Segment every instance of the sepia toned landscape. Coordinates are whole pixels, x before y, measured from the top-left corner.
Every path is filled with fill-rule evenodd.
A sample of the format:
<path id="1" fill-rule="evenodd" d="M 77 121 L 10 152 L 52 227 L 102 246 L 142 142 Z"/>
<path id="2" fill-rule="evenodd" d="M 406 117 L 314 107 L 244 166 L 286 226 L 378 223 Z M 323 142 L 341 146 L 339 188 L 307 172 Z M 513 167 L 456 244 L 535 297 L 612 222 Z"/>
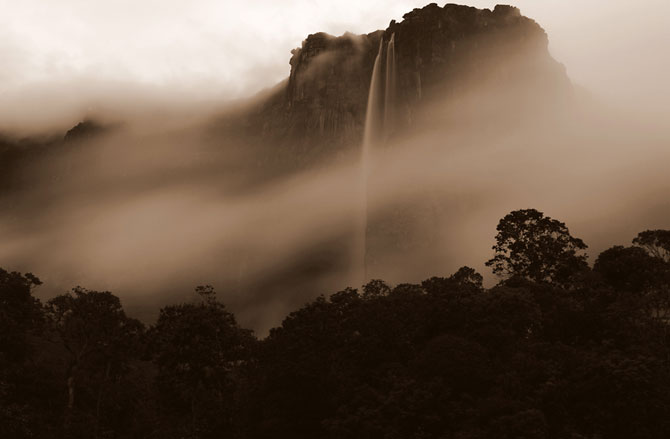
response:
<path id="1" fill-rule="evenodd" d="M 670 33 L 663 19 L 670 11 L 666 3 L 520 1 L 508 6 L 478 0 L 466 5 L 401 1 L 377 4 L 317 3 L 144 2 L 108 5 L 69 1 L 59 7 L 30 0 L 0 18 L 0 52 L 6 64 L 0 77 L 0 438 L 81 438 L 664 438 L 670 436 L 670 93 Z"/>

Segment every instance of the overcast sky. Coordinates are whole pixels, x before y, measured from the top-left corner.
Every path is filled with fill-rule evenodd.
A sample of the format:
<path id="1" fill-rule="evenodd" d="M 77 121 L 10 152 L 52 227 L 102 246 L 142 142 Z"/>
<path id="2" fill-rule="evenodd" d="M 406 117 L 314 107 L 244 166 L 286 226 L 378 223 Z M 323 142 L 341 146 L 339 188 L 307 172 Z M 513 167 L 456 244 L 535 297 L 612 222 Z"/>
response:
<path id="1" fill-rule="evenodd" d="M 61 96 L 44 111 L 55 111 L 59 105 L 75 105 L 107 84 L 116 87 L 143 87 L 160 94 L 168 91 L 199 99 L 225 99 L 242 97 L 274 84 L 288 75 L 290 50 L 298 46 L 308 34 L 321 31 L 339 35 L 346 31 L 364 33 L 386 27 L 391 19 L 399 20 L 406 11 L 425 5 L 430 0 L 190 0 L 11 0 L 0 1 L 0 117 L 23 117 L 16 107 L 17 100 L 40 102 L 41 96 Z M 670 93 L 667 79 L 670 75 L 670 1 L 666 0 L 522 0 L 510 2 L 520 7 L 524 14 L 537 20 L 549 33 L 552 54 L 566 66 L 572 79 L 599 94 L 611 94 L 623 99 L 648 103 L 667 109 Z M 493 7 L 496 1 L 468 0 L 468 4 L 479 7 Z"/>

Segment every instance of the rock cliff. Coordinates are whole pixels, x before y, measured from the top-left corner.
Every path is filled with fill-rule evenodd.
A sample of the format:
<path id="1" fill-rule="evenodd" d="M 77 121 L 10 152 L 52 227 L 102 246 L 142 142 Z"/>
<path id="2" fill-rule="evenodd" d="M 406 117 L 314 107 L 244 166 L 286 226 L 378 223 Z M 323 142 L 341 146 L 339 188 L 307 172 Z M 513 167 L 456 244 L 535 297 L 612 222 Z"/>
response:
<path id="1" fill-rule="evenodd" d="M 322 33 L 309 35 L 300 47 L 292 51 L 290 76 L 257 106 L 247 113 L 242 124 L 248 133 L 267 143 L 278 145 L 295 161 L 324 153 L 336 153 L 358 145 L 362 138 L 367 101 L 373 65 L 381 43 L 384 47 L 393 35 L 395 40 L 396 74 L 394 109 L 396 130 L 411 126 L 424 104 L 439 99 L 446 99 L 468 90 L 494 87 L 513 90 L 511 104 L 518 106 L 524 100 L 517 97 L 519 88 L 527 91 L 526 96 L 533 96 L 535 90 L 560 96 L 569 92 L 570 84 L 564 68 L 549 55 L 547 34 L 535 21 L 522 15 L 516 7 L 499 5 L 492 10 L 449 4 L 443 7 L 432 4 L 405 14 L 400 22 L 391 21 L 386 29 L 363 35 L 346 34 L 337 37 Z"/>

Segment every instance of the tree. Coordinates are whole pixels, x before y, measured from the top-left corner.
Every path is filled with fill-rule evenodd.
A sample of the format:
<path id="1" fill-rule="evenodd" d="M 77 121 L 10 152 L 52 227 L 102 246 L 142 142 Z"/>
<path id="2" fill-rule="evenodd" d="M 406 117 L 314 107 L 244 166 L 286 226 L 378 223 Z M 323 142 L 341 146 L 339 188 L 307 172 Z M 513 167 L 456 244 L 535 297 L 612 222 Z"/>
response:
<path id="1" fill-rule="evenodd" d="M 126 317 L 119 298 L 108 292 L 90 291 L 77 286 L 69 293 L 58 296 L 48 301 L 46 307 L 46 313 L 56 337 L 55 342 L 64 348 L 66 368 L 65 377 L 67 392 L 64 428 L 66 435 L 72 436 L 77 434 L 72 427 L 75 420 L 75 414 L 93 410 L 93 425 L 81 425 L 78 430 L 80 434 L 97 436 L 106 384 L 111 381 L 119 382 L 118 377 L 122 374 L 124 365 L 131 356 L 131 352 L 143 330 L 143 326 L 139 321 Z M 85 402 L 76 405 L 77 396 L 81 392 Z M 84 383 L 91 383 L 87 387 Z"/>
<path id="2" fill-rule="evenodd" d="M 483 290 L 483 279 L 482 275 L 478 273 L 475 269 L 467 266 L 463 266 L 455 273 L 449 278 L 456 283 L 461 286 L 468 286 L 478 290 Z"/>
<path id="3" fill-rule="evenodd" d="M 640 232 L 635 239 L 634 238 L 632 243 L 646 250 L 649 254 L 662 260 L 670 264 L 670 230 L 645 230 L 647 231 Z"/>
<path id="4" fill-rule="evenodd" d="M 4 357 L 10 361 L 21 361 L 27 352 L 26 335 L 35 322 L 40 316 L 40 308 L 39 301 L 32 296 L 33 289 L 41 284 L 40 280 L 30 273 L 22 274 L 15 272 L 8 272 L 0 268 L 0 361 Z"/>
<path id="5" fill-rule="evenodd" d="M 250 331 L 239 327 L 233 314 L 227 311 L 225 305 L 217 300 L 215 290 L 210 286 L 200 286 L 195 289 L 198 297 L 196 303 L 186 303 L 162 308 L 156 324 L 150 331 L 153 360 L 158 368 L 158 386 L 161 397 L 160 401 L 164 414 L 164 429 L 176 435 L 182 430 L 180 437 L 219 437 L 224 432 L 230 432 L 235 418 L 235 378 L 240 368 L 249 359 L 255 339 Z"/>
<path id="6" fill-rule="evenodd" d="M 391 289 L 383 280 L 373 279 L 363 286 L 363 298 L 371 298 L 388 295 L 390 293 Z"/>
<path id="7" fill-rule="evenodd" d="M 538 282 L 546 282 L 564 286 L 569 285 L 577 274 L 587 269 L 586 256 L 583 252 L 587 247 L 583 240 L 571 236 L 568 229 L 564 223 L 553 219 L 534 209 L 525 209 L 511 212 L 501 219 L 497 227 L 496 245 L 492 247 L 495 251 L 495 256 L 485 263 L 493 268 L 493 273 L 503 277 L 522 277 Z"/>
<path id="8" fill-rule="evenodd" d="M 20 383 L 27 382 L 32 371 L 28 360 L 32 352 L 29 340 L 41 319 L 41 307 L 39 301 L 32 296 L 33 289 L 42 283 L 38 278 L 29 273 L 23 275 L 16 272 L 8 272 L 0 267 L 0 437 L 27 437 L 32 436 L 35 429 L 33 423 L 35 412 L 26 403 L 26 390 Z"/>
<path id="9" fill-rule="evenodd" d="M 638 309 L 645 309 L 647 314 L 661 320 L 667 321 L 670 316 L 670 264 L 641 247 L 629 247 L 615 246 L 600 253 L 594 265 L 594 272 L 600 275 L 603 280 L 615 291 L 619 293 L 628 293 L 629 307 L 634 306 Z"/>
<path id="10" fill-rule="evenodd" d="M 651 255 L 641 247 L 631 247 L 615 246 L 599 254 L 594 266 L 594 272 L 600 274 L 607 284 L 617 291 L 627 291 L 637 293 L 647 292 L 662 286 L 667 280 L 667 271 L 666 264 L 661 260 Z"/>
<path id="11" fill-rule="evenodd" d="M 422 288 L 430 295 L 435 295 L 443 297 L 452 296 L 457 297 L 466 294 L 470 294 L 483 291 L 483 279 L 482 275 L 472 268 L 467 266 L 463 266 L 457 270 L 454 274 L 447 278 L 438 277 L 434 277 L 424 280 L 421 284 Z"/>

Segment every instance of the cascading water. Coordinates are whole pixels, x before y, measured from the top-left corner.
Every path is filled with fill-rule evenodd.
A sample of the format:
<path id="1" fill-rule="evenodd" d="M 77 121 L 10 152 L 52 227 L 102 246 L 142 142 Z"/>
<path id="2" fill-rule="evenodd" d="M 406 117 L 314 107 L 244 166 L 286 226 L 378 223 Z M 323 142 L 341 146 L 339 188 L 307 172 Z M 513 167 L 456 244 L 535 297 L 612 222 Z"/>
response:
<path id="1" fill-rule="evenodd" d="M 384 111 L 383 134 L 384 141 L 388 141 L 388 139 L 391 134 L 395 121 L 394 111 L 395 107 L 396 77 L 395 44 L 395 34 L 392 34 L 387 46 L 386 57 L 386 73 L 385 90 Z"/>
<path id="2" fill-rule="evenodd" d="M 381 140 L 386 140 L 392 123 L 393 111 L 392 104 L 395 98 L 395 57 L 394 34 L 387 44 L 385 78 L 382 71 L 383 37 L 380 41 L 379 49 L 373 67 L 367 105 L 363 142 L 361 152 L 359 187 L 359 200 L 358 217 L 352 262 L 353 274 L 353 285 L 359 286 L 367 282 L 367 267 L 366 260 L 368 213 L 368 182 L 370 171 L 370 163 L 371 153 L 375 145 Z M 381 90 L 383 84 L 385 87 L 384 94 Z"/>

